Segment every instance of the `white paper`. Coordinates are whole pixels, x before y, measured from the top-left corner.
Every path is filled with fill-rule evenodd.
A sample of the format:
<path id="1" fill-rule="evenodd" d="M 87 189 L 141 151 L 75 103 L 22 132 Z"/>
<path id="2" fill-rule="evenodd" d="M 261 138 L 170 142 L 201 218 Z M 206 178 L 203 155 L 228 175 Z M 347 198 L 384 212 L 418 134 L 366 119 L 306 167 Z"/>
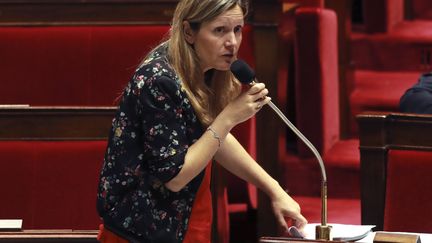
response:
<path id="1" fill-rule="evenodd" d="M 3 219 L 5 220 L 0 220 L 0 230 L 20 230 L 22 227 L 22 219 Z"/>

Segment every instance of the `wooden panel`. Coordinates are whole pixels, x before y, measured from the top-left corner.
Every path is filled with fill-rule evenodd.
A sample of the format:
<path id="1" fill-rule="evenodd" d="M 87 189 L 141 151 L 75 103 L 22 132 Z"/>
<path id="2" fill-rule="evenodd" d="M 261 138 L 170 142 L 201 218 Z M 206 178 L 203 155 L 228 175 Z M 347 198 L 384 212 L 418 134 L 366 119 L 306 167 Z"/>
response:
<path id="1" fill-rule="evenodd" d="M 387 158 L 388 150 L 392 149 L 405 150 L 421 150 L 432 151 L 432 120 L 432 115 L 426 115 L 399 113 L 370 112 L 361 114 L 356 117 L 359 125 L 360 150 L 361 172 L 361 215 L 362 224 L 372 224 L 377 225 L 376 230 L 383 230 L 386 186 L 387 164 Z"/>
<path id="2" fill-rule="evenodd" d="M 35 242 L 58 243 L 94 243 L 98 242 L 96 238 L 98 232 L 93 230 L 89 231 L 60 230 L 22 230 L 24 231 L 8 232 L 0 232 L 0 242 L 5 243 L 31 243 Z"/>
<path id="3" fill-rule="evenodd" d="M 178 1 L 171 0 L 157 1 L 143 1 L 131 0 L 127 1 L 101 0 L 84 1 L 72 0 L 55 1 L 51 0 L 24 0 L 18 1 L 0 0 L 0 26 L 35 25 L 76 25 L 97 24 L 102 25 L 125 24 L 169 24 L 171 20 L 175 7 Z"/>
<path id="4" fill-rule="evenodd" d="M 274 97 L 273 102 L 277 103 L 276 99 L 278 87 L 278 77 L 279 43 L 278 29 L 279 17 L 282 12 L 282 4 L 276 0 L 267 0 L 265 1 L 254 1 L 252 7 L 253 11 L 252 20 L 254 27 L 254 49 L 256 61 L 256 71 L 258 80 L 266 84 L 266 87 L 269 91 L 269 96 Z M 257 127 L 257 160 L 266 171 L 277 180 L 280 172 L 278 158 L 278 139 L 283 123 L 269 107 L 265 107 L 256 115 Z M 271 207 L 271 203 L 267 195 L 259 191 L 258 196 L 258 210 L 257 214 L 258 226 L 258 236 L 278 235 L 278 227 Z"/>
<path id="5" fill-rule="evenodd" d="M 116 107 L 31 107 L 15 108 L 1 107 L 0 112 L 0 140 L 104 140 L 107 138 L 111 124 L 115 111 Z"/>

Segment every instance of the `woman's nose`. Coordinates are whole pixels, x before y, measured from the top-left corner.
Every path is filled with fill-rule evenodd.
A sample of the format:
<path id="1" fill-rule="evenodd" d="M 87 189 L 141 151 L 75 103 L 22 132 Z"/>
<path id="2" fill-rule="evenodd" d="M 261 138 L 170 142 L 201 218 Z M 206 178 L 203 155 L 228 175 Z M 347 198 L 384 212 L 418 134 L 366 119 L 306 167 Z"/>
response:
<path id="1" fill-rule="evenodd" d="M 235 46 L 237 43 L 237 41 L 235 33 L 231 32 L 233 33 L 228 34 L 227 39 L 225 42 L 225 45 L 228 47 Z"/>

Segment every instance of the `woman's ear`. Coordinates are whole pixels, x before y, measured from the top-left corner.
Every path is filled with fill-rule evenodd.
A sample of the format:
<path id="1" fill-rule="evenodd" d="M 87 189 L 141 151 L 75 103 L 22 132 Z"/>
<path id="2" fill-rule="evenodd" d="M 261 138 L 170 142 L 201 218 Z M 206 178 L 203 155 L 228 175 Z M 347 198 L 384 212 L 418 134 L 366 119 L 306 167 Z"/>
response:
<path id="1" fill-rule="evenodd" d="M 195 34 L 190 25 L 188 21 L 183 21 L 183 27 L 184 35 L 186 40 L 189 44 L 193 45 L 195 41 Z"/>

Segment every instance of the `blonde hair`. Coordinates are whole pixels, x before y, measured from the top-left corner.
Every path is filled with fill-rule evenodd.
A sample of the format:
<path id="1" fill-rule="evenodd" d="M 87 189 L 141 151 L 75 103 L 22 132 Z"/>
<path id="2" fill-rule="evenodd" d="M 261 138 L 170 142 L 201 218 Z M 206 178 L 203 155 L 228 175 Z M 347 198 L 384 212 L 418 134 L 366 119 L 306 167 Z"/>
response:
<path id="1" fill-rule="evenodd" d="M 168 57 L 171 65 L 176 71 L 182 82 L 182 87 L 185 91 L 201 123 L 207 126 L 211 123 L 220 112 L 235 96 L 239 94 L 241 87 L 240 83 L 235 78 L 230 71 L 224 71 L 214 70 L 211 81 L 208 87 L 204 81 L 204 75 L 199 67 L 201 66 L 197 55 L 192 46 L 186 41 L 183 22 L 188 21 L 193 31 L 199 31 L 201 23 L 210 21 L 226 11 L 231 9 L 237 6 L 241 7 L 245 16 L 247 15 L 248 0 L 181 0 L 177 6 L 173 17 L 168 40 L 162 44 L 168 44 Z"/>

